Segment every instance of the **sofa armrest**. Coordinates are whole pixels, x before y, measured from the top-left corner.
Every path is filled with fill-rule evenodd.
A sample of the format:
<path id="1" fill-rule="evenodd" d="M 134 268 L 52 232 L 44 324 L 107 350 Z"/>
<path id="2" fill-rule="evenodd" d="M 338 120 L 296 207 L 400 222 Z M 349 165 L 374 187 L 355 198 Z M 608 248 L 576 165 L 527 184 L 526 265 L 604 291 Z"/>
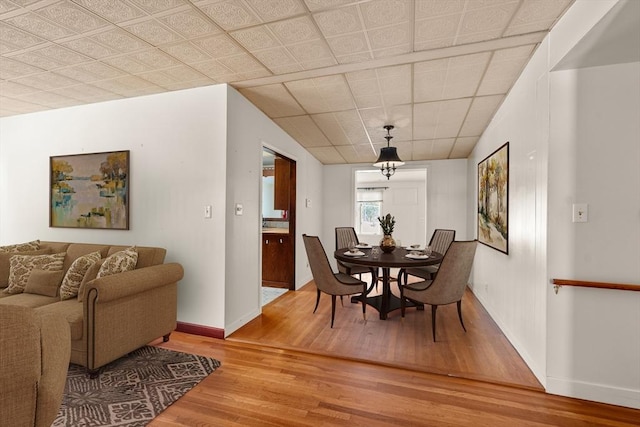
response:
<path id="1" fill-rule="evenodd" d="M 85 291 L 85 301 L 88 294 L 95 293 L 96 302 L 100 303 L 112 301 L 125 297 L 145 292 L 151 289 L 164 286 L 178 282 L 183 278 L 184 272 L 183 267 L 177 263 L 169 263 L 146 267 L 95 279 L 87 284 Z"/>

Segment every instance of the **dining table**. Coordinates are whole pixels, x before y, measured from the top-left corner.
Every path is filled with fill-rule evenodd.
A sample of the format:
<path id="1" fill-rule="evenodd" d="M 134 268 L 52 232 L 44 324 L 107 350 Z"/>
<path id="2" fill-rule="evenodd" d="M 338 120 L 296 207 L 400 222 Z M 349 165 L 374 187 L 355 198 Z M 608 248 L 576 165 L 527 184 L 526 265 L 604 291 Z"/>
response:
<path id="1" fill-rule="evenodd" d="M 384 252 L 374 245 L 367 248 L 361 246 L 359 249 L 360 254 L 354 256 L 349 253 L 349 249 L 345 248 L 337 249 L 334 253 L 334 258 L 342 262 L 374 268 L 378 268 L 382 270 L 382 294 L 378 295 L 369 296 L 373 289 L 373 285 L 368 289 L 366 300 L 367 305 L 374 307 L 379 313 L 380 320 L 386 320 L 389 313 L 398 309 L 401 307 L 401 301 L 399 297 L 393 294 L 391 290 L 391 269 L 396 268 L 401 269 L 405 268 L 422 267 L 441 263 L 443 255 L 437 252 L 432 252 L 428 257 L 420 256 L 416 256 L 410 253 L 417 251 L 401 247 L 397 247 L 390 253 Z M 354 296 L 351 302 L 360 302 L 360 296 Z M 407 306 L 413 306 L 413 304 L 408 303 Z"/>

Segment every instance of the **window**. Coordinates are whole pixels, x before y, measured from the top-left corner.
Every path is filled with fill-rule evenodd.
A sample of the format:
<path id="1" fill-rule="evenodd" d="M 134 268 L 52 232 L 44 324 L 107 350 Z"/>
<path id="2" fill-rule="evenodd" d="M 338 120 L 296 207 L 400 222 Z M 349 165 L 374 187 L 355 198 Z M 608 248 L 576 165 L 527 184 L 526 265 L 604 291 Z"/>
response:
<path id="1" fill-rule="evenodd" d="M 357 211 L 356 220 L 356 233 L 366 235 L 378 235 L 382 233 L 377 219 L 381 215 L 383 195 L 382 193 L 383 189 L 377 188 L 358 188 L 357 193 L 357 200 L 356 207 Z"/>

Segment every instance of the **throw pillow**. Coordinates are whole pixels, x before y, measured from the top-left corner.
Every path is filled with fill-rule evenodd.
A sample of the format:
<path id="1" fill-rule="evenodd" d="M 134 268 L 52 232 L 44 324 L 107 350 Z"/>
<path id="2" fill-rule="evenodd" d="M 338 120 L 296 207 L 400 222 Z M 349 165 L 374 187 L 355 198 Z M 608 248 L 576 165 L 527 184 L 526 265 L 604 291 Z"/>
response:
<path id="1" fill-rule="evenodd" d="M 78 303 L 83 301 L 84 290 L 88 283 L 96 278 L 99 271 L 101 267 L 105 260 L 106 259 L 102 259 L 95 263 L 89 268 L 84 277 L 78 290 Z"/>
<path id="2" fill-rule="evenodd" d="M 131 270 L 135 269 L 137 262 L 138 254 L 135 247 L 130 247 L 122 251 L 117 252 L 106 258 L 99 271 L 96 277 L 98 278 Z"/>
<path id="3" fill-rule="evenodd" d="M 85 275 L 91 266 L 100 260 L 102 255 L 97 251 L 79 257 L 72 263 L 64 277 L 60 291 L 60 299 L 63 300 L 69 299 L 77 296 L 79 288 Z"/>
<path id="4" fill-rule="evenodd" d="M 18 253 L 2 252 L 0 252 L 0 288 L 4 288 L 8 286 L 8 282 L 10 270 L 10 258 Z M 19 253 L 21 255 L 31 255 L 48 254 L 50 253 L 49 249 L 41 249 L 36 251 L 22 252 Z"/>
<path id="5" fill-rule="evenodd" d="M 40 241 L 38 240 L 29 242 L 23 243 L 4 246 L 0 246 L 0 252 L 19 252 L 39 250 L 40 248 Z"/>
<path id="6" fill-rule="evenodd" d="M 25 288 L 23 292 L 26 293 L 35 294 L 52 297 L 56 297 L 64 274 L 63 270 L 55 271 L 49 271 L 37 269 L 33 269 L 27 281 Z"/>
<path id="7" fill-rule="evenodd" d="M 12 294 L 22 293 L 25 287 L 31 273 L 35 268 L 50 271 L 58 271 L 63 269 L 63 263 L 66 252 L 56 254 L 48 255 L 13 255 L 10 259 L 10 268 L 8 286 L 4 291 L 5 293 Z"/>

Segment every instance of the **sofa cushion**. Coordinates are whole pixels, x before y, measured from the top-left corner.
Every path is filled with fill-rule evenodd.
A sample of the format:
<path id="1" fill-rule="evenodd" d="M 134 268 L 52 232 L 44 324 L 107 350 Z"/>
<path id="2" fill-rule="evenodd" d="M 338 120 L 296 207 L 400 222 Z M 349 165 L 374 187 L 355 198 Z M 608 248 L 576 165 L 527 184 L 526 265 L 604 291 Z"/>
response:
<path id="1" fill-rule="evenodd" d="M 37 269 L 34 269 L 29 276 L 23 293 L 35 294 L 53 297 L 58 296 L 58 291 L 63 278 L 64 273 L 62 270 L 58 271 L 49 271 Z"/>
<path id="2" fill-rule="evenodd" d="M 135 247 L 130 247 L 126 249 L 115 253 L 106 258 L 97 274 L 97 278 L 103 277 L 135 269 L 137 263 L 138 255 Z"/>
<path id="3" fill-rule="evenodd" d="M 84 298 L 84 294 L 87 283 L 95 279 L 101 267 L 105 260 L 106 259 L 101 259 L 90 267 L 85 274 L 85 275 L 78 290 L 78 302 L 82 302 Z"/>
<path id="4" fill-rule="evenodd" d="M 8 286 L 8 281 L 10 269 L 10 258 L 17 253 L 0 252 L 0 288 L 4 288 Z M 36 251 L 21 252 L 20 255 L 30 255 L 49 254 L 50 252 L 48 248 L 43 248 Z"/>
<path id="5" fill-rule="evenodd" d="M 152 247 L 136 246 L 136 250 L 138 254 L 138 258 L 136 266 L 137 269 L 151 266 L 155 265 L 159 265 L 163 263 L 166 253 L 166 249 L 157 247 Z M 113 246 L 109 249 L 108 256 L 120 251 L 126 250 L 129 246 Z"/>
<path id="6" fill-rule="evenodd" d="M 101 254 L 97 251 L 79 257 L 72 263 L 64 276 L 60 290 L 60 299 L 64 300 L 76 297 L 81 283 L 86 273 L 90 267 L 101 259 Z"/>
<path id="7" fill-rule="evenodd" d="M 6 304 L 9 305 L 18 305 L 26 307 L 30 307 L 34 308 L 51 304 L 59 301 L 59 297 L 52 297 L 41 295 L 35 294 L 31 294 L 22 293 L 18 294 L 9 295 L 4 298 L 0 298 L 0 305 Z"/>
<path id="8" fill-rule="evenodd" d="M 75 300 L 71 299 L 72 300 L 59 301 L 38 307 L 35 311 L 42 313 L 56 313 L 65 318 L 69 324 L 72 340 L 80 340 L 83 336 L 83 304 L 77 304 Z"/>
<path id="9" fill-rule="evenodd" d="M 64 258 L 67 254 L 63 252 L 58 254 L 46 255 L 13 255 L 10 259 L 10 267 L 8 287 L 3 291 L 10 294 L 22 293 L 25 287 L 32 270 L 37 268 L 38 269 L 50 271 L 57 271 L 62 270 Z"/>
<path id="10" fill-rule="evenodd" d="M 34 241 L 17 244 L 2 246 L 0 246 L 0 252 L 25 252 L 32 251 L 40 249 L 40 243 L 39 239 Z"/>

